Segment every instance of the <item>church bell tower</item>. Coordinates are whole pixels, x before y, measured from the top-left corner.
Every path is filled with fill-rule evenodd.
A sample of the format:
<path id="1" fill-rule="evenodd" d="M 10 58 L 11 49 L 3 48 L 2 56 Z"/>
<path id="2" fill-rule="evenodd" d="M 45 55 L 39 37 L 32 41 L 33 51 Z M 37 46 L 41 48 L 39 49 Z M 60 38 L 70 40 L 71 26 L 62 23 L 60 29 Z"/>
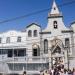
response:
<path id="1" fill-rule="evenodd" d="M 54 34 L 54 35 L 57 34 L 61 34 L 61 32 L 63 29 L 67 29 L 66 28 L 63 21 L 63 17 L 60 11 L 59 10 L 59 9 L 55 1 L 56 0 L 53 0 L 53 2 L 51 10 L 48 14 L 48 22 L 47 26 L 44 31 L 50 32 Z"/>

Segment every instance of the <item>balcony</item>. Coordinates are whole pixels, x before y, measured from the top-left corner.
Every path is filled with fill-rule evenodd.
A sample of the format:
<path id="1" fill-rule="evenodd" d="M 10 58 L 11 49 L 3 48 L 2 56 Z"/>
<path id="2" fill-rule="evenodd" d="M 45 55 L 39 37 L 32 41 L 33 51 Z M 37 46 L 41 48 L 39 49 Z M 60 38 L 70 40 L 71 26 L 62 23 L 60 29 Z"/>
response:
<path id="1" fill-rule="evenodd" d="M 10 63 L 47 63 L 49 61 L 48 58 L 49 57 L 43 57 L 37 56 L 39 57 L 17 57 L 7 58 L 5 62 Z"/>

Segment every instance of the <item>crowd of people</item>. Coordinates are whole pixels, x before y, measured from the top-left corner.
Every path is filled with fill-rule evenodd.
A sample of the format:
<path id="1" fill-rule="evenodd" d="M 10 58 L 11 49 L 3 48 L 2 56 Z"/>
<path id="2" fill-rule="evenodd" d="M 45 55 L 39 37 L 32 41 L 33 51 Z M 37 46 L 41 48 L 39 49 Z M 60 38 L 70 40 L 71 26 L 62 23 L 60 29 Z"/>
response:
<path id="1" fill-rule="evenodd" d="M 63 62 L 64 61 L 59 61 L 58 63 L 58 61 L 54 63 L 50 69 L 45 69 L 41 71 L 40 70 L 40 75 L 75 75 L 75 68 L 71 69 L 73 70 L 67 69 L 65 69 Z M 25 70 L 23 73 L 23 75 L 27 75 Z"/>
<path id="2" fill-rule="evenodd" d="M 41 73 L 40 71 L 40 75 L 75 75 L 75 69 L 74 67 L 71 71 L 70 69 L 65 69 L 64 64 L 62 60 L 58 60 L 60 61 L 57 61 L 53 64 L 51 69 L 45 70 L 44 69 Z"/>
<path id="3" fill-rule="evenodd" d="M 41 73 L 39 74 L 42 75 L 75 75 L 75 69 L 71 70 L 63 69 L 59 70 L 58 68 L 54 68 L 56 69 L 45 70 Z"/>
<path id="4" fill-rule="evenodd" d="M 40 72 L 40 75 L 75 75 L 75 68 L 72 69 L 74 70 L 66 69 L 65 70 L 64 65 L 59 66 L 61 65 L 57 66 L 53 67 L 55 68 L 51 67 L 53 68 L 46 70 L 42 70 L 44 71 Z"/>

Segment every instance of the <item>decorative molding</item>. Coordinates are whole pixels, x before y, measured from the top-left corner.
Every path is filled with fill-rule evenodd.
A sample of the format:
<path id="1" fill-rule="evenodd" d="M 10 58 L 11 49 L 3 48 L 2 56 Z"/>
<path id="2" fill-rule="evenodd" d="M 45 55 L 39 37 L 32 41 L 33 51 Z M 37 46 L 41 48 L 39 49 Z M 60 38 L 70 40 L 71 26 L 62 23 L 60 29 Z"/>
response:
<path id="1" fill-rule="evenodd" d="M 39 48 L 39 44 L 38 46 L 35 42 L 32 46 L 33 50 L 35 48 Z"/>
<path id="2" fill-rule="evenodd" d="M 35 23 L 31 23 L 30 25 L 26 26 L 26 28 L 31 27 L 29 26 L 35 25 L 41 28 L 41 26 Z"/>
<path id="3" fill-rule="evenodd" d="M 63 19 L 63 16 L 61 15 L 53 16 L 55 15 L 51 16 L 48 16 L 48 18 L 58 18 L 62 17 Z"/>
<path id="4" fill-rule="evenodd" d="M 63 33 L 73 33 L 73 30 L 62 30 L 64 31 L 60 31 Z"/>
<path id="5" fill-rule="evenodd" d="M 51 34 L 51 32 L 40 32 L 40 34 Z"/>

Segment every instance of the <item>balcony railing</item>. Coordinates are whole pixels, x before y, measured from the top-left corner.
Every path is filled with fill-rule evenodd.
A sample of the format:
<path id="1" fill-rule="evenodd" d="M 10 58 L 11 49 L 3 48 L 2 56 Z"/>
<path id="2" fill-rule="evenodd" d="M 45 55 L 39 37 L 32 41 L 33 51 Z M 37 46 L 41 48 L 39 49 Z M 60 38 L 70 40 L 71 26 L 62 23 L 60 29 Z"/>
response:
<path id="1" fill-rule="evenodd" d="M 42 57 L 38 56 L 36 57 L 17 57 L 7 58 L 6 61 L 8 63 L 44 63 L 48 62 L 48 57 Z"/>

